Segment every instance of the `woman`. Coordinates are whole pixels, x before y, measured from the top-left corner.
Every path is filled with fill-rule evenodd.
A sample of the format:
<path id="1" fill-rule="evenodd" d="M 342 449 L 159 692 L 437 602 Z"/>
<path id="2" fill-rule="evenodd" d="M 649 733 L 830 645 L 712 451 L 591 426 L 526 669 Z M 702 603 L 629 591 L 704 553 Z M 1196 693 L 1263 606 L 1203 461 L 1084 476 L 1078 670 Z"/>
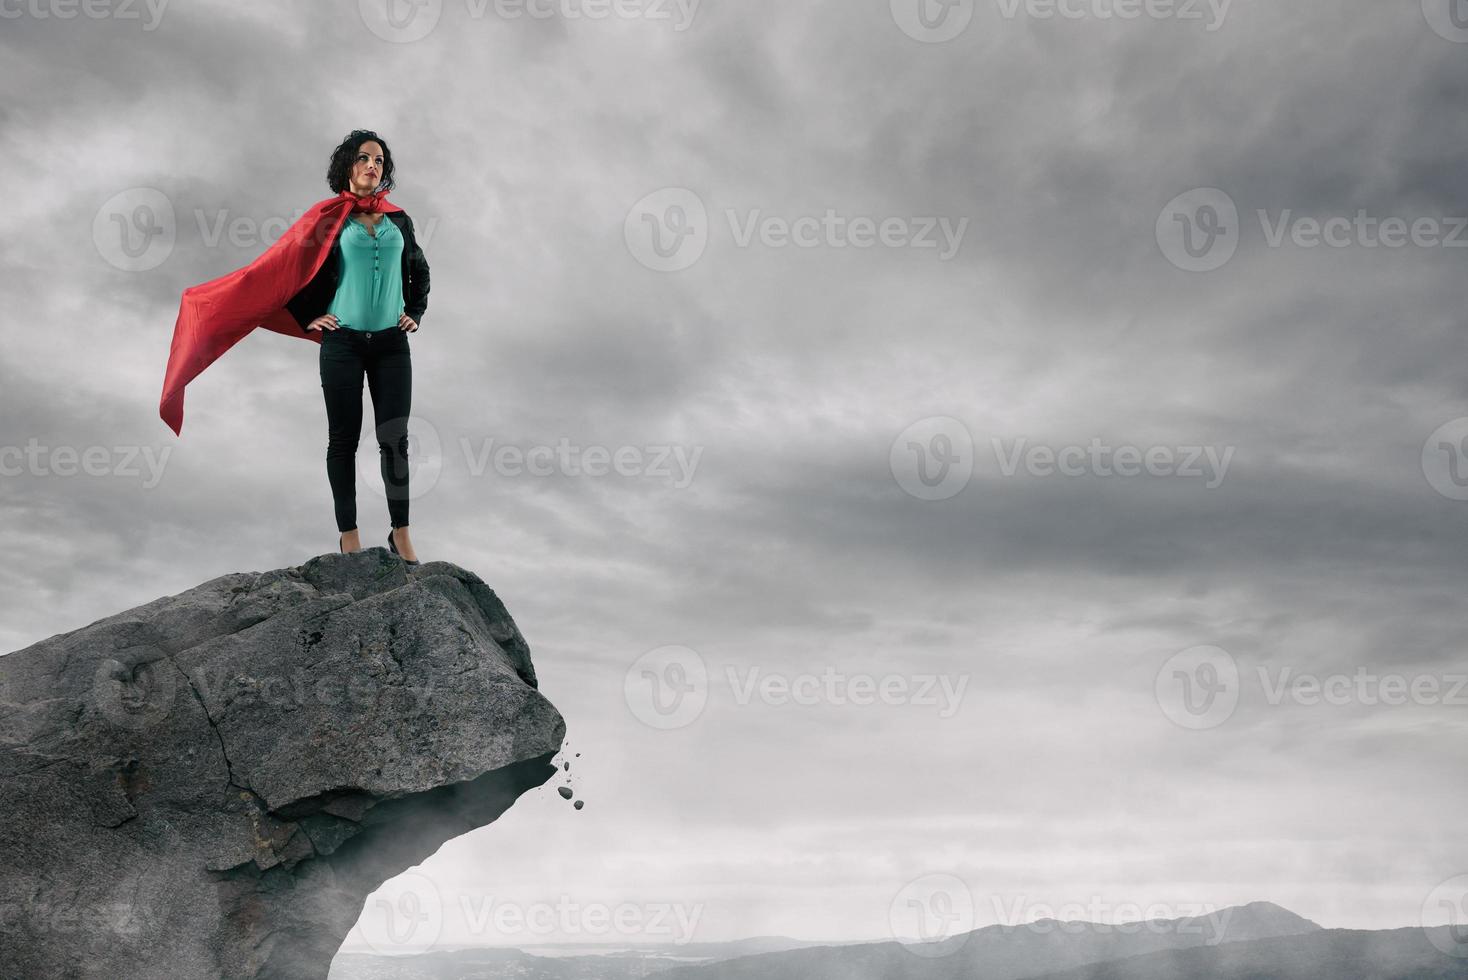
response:
<path id="1" fill-rule="evenodd" d="M 352 213 L 341 226 L 329 256 L 310 282 L 285 305 L 306 331 L 323 331 L 318 363 L 328 419 L 327 469 L 342 553 L 361 550 L 355 502 L 355 465 L 363 412 L 362 392 L 364 376 L 372 396 L 376 436 L 390 519 L 389 548 L 410 564 L 418 564 L 409 531 L 409 485 L 407 424 L 411 406 L 412 368 L 407 334 L 418 330 L 427 302 L 430 270 L 405 211 Z M 356 130 L 333 153 L 327 172 L 328 185 L 339 195 L 346 190 L 359 197 L 387 193 L 394 185 L 394 164 L 386 142 L 371 131 Z"/>
<path id="2" fill-rule="evenodd" d="M 411 360 L 407 334 L 418 330 L 427 305 L 429 269 L 407 214 L 385 197 L 393 185 L 394 165 L 386 142 L 370 130 L 353 131 L 332 154 L 326 179 L 337 196 L 315 203 L 257 260 L 224 276 L 183 290 L 160 401 L 160 417 L 181 436 L 185 387 L 222 354 L 257 327 L 318 341 L 320 373 L 328 420 L 327 468 L 342 553 L 361 550 L 355 507 L 355 459 L 362 417 L 362 384 L 364 376 L 372 394 L 377 437 L 391 525 L 387 546 L 410 564 L 418 564 L 408 527 L 407 422 L 411 406 Z"/>

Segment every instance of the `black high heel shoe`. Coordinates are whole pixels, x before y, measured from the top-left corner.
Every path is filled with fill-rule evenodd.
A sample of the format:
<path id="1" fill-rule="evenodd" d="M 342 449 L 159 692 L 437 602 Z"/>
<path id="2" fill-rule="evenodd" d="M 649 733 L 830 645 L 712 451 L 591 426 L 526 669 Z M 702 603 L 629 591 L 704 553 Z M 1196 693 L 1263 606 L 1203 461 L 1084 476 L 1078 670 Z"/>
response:
<path id="1" fill-rule="evenodd" d="M 388 539 L 389 547 L 393 555 L 401 556 L 396 546 L 393 536 L 394 529 L 390 528 Z M 413 560 L 403 559 L 408 566 L 418 566 L 422 564 L 419 560 Z"/>

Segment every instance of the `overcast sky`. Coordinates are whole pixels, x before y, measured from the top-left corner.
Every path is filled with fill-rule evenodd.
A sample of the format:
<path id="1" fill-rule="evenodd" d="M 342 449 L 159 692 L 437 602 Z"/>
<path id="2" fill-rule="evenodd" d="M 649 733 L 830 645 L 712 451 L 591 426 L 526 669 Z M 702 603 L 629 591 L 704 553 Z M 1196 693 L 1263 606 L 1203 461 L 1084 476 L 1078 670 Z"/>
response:
<path id="1" fill-rule="evenodd" d="M 317 3 L 97 4 L 93 15 L 37 0 L 0 24 L 0 141 L 10 217 L 0 292 L 10 323 L 0 355 L 3 472 L 0 649 L 13 650 L 226 573 L 287 567 L 336 548 L 315 345 L 257 330 L 189 386 L 181 439 L 158 418 L 157 404 L 181 290 L 251 262 L 304 208 L 325 197 L 329 151 L 354 127 L 383 134 L 433 275 L 428 311 L 413 339 L 416 549 L 477 572 L 500 593 L 531 645 L 543 690 L 567 718 L 580 813 L 545 786 L 491 826 L 445 846 L 410 885 L 444 904 L 439 943 L 735 938 L 770 933 L 845 940 L 912 932 L 902 910 L 946 889 L 964 926 L 1081 908 L 1120 919 L 1134 906 L 1173 916 L 1266 898 L 1332 927 L 1413 926 L 1436 886 L 1468 872 L 1468 696 L 1462 626 L 1468 487 L 1463 271 L 1468 241 L 1468 35 L 1435 0 L 1291 0 L 1114 7 L 1109 0 L 1069 0 L 1054 18 L 1041 0 L 911 0 L 625 0 L 611 17 L 592 0 L 525 6 L 468 0 Z M 488 901 L 516 908 L 632 909 L 633 933 L 476 927 L 463 910 Z M 358 498 L 365 544 L 380 544 L 388 523 L 368 427 Z M 571 446 L 542 476 L 495 452 Z M 621 455 L 624 473 L 587 474 L 586 446 Z M 67 471 L 66 449 L 95 453 L 92 474 Z M 794 682 L 801 704 L 760 682 Z M 863 678 L 886 694 L 860 704 Z"/>

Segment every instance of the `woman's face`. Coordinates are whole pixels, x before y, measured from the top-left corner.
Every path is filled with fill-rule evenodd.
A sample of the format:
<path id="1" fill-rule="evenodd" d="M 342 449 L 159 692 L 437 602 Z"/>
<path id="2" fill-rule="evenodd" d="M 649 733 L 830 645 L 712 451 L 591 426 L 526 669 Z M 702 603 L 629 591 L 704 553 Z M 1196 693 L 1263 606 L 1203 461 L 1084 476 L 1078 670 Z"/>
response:
<path id="1" fill-rule="evenodd" d="M 373 194 L 382 177 L 384 161 L 383 149 L 379 143 L 370 140 L 363 143 L 358 149 L 352 166 L 350 180 L 352 192 L 360 195 Z"/>

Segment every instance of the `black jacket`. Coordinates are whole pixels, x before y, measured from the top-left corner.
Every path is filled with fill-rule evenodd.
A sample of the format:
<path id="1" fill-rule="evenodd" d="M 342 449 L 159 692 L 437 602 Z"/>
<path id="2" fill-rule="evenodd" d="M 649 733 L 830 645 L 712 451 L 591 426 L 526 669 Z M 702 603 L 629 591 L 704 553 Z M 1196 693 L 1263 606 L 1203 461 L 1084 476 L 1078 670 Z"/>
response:
<path id="1" fill-rule="evenodd" d="M 423 315 L 426 311 L 430 280 L 428 263 L 415 238 L 413 223 L 405 211 L 386 212 L 386 218 L 395 222 L 404 239 L 401 276 L 406 315 L 421 324 Z M 340 277 L 341 257 L 339 243 L 341 233 L 347 227 L 344 220 L 321 268 L 308 284 L 286 303 L 285 307 L 306 333 L 306 325 L 326 313 L 335 296 Z"/>

